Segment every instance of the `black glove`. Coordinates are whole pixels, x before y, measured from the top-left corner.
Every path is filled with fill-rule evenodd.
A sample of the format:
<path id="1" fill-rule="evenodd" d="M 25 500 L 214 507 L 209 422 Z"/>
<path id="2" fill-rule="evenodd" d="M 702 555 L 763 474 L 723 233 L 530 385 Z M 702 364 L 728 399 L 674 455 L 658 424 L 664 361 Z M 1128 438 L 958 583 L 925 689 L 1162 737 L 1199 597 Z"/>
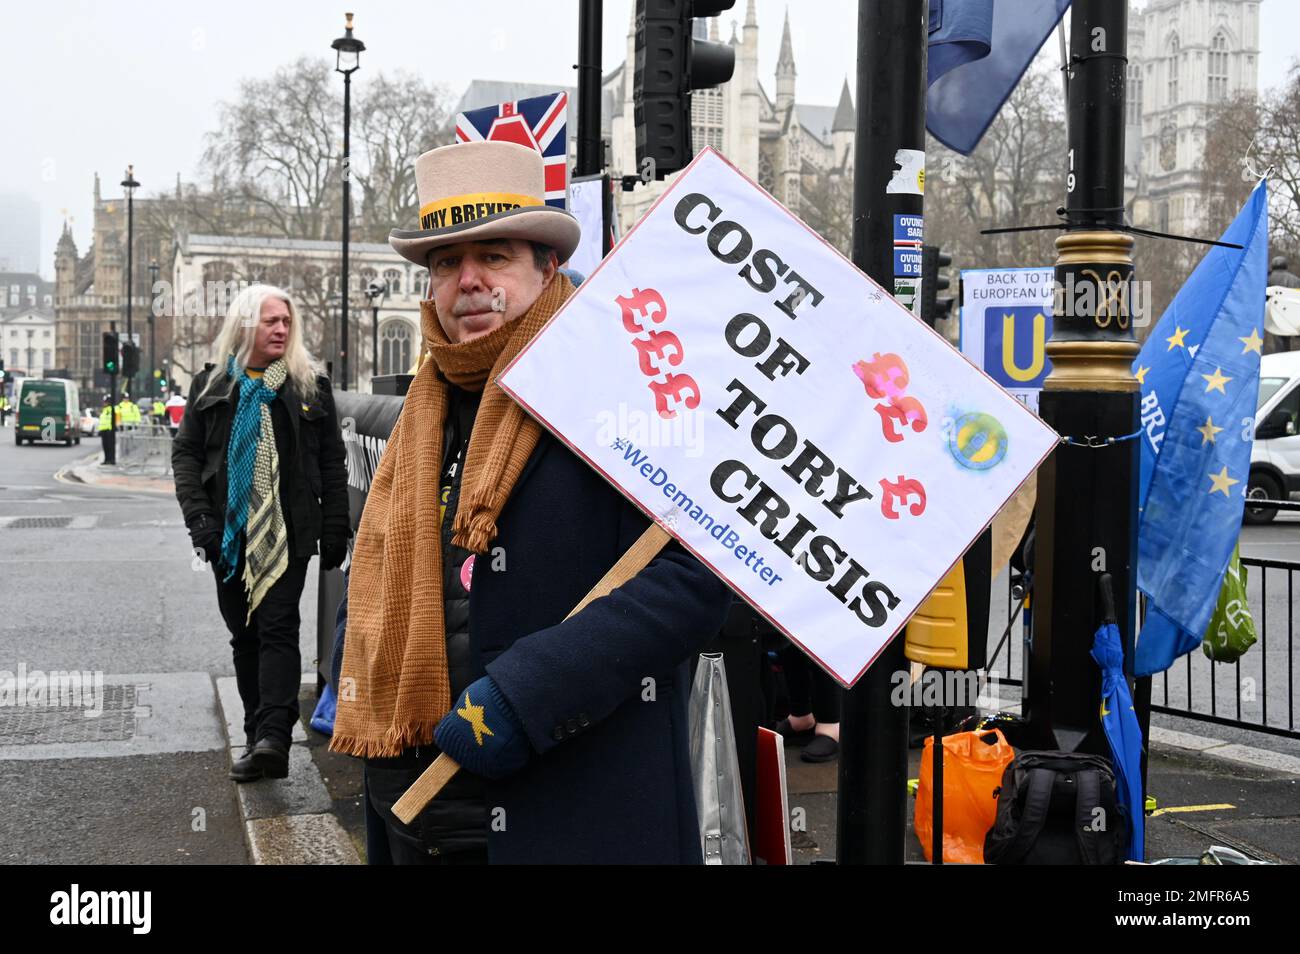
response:
<path id="1" fill-rule="evenodd" d="M 201 551 L 208 563 L 214 563 L 220 558 L 223 527 L 211 516 L 204 514 L 197 518 L 189 527 L 192 549 Z"/>
<path id="2" fill-rule="evenodd" d="M 341 566 L 347 555 L 347 536 L 341 537 L 330 535 L 321 537 L 320 546 L 320 557 L 322 570 L 334 570 Z"/>

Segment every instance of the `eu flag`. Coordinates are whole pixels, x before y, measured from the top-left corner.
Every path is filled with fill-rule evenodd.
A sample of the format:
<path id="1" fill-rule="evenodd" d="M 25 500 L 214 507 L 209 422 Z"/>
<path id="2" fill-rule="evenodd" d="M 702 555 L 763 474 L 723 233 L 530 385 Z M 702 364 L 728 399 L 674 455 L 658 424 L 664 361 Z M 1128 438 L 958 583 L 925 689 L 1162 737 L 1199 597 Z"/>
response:
<path id="1" fill-rule="evenodd" d="M 931 0 L 927 109 L 927 128 L 932 135 L 946 146 L 966 156 L 973 151 L 1037 53 L 1070 4 L 1070 0 L 942 0 L 936 24 L 935 3 Z"/>
<path id="2" fill-rule="evenodd" d="M 1222 238 L 1243 248 L 1213 247 L 1184 284 L 1141 349 L 1133 369 L 1141 388 L 1140 519 L 1138 537 L 1138 587 L 1148 598 L 1147 615 L 1137 643 L 1135 673 L 1146 676 L 1167 669 L 1175 659 L 1199 645 L 1215 607 L 1226 568 L 1238 538 L 1248 480 L 1259 379 L 1267 267 L 1267 190 L 1262 181 Z"/>

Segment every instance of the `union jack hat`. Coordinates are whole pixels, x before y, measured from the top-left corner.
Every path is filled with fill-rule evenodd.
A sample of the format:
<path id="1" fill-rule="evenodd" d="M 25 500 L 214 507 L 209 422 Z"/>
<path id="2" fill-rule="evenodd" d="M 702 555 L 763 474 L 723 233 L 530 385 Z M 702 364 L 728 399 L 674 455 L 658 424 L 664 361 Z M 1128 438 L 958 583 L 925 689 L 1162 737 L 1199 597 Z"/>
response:
<path id="1" fill-rule="evenodd" d="M 414 164 L 420 206 L 420 229 L 391 231 L 389 244 L 408 261 L 427 267 L 429 254 L 434 248 L 462 242 L 495 239 L 518 239 L 542 243 L 554 248 L 561 265 L 571 257 L 580 240 L 580 224 L 569 212 L 546 204 L 544 164 L 542 154 L 526 146 L 502 141 L 478 141 L 443 146 L 420 155 Z"/>

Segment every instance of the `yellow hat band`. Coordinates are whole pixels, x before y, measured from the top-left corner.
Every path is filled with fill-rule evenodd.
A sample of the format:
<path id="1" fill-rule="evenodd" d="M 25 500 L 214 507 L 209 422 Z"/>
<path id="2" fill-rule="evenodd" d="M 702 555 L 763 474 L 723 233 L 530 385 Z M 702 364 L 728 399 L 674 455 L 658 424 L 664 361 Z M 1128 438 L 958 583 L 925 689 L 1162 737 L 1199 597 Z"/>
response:
<path id="1" fill-rule="evenodd" d="M 438 229 L 470 222 L 516 208 L 527 206 L 543 206 L 543 198 L 528 195 L 508 193 L 472 193 L 447 198 L 424 204 L 420 209 L 420 228 L 425 229 Z"/>

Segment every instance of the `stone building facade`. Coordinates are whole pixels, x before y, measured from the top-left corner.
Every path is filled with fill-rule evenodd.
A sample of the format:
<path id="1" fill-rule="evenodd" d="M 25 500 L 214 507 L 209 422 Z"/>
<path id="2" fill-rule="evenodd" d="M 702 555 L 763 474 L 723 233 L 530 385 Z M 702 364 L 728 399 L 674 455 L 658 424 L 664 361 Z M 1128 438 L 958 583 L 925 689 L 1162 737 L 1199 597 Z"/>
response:
<path id="1" fill-rule="evenodd" d="M 1201 172 L 1208 120 L 1213 107 L 1241 92 L 1258 93 L 1260 0 L 1152 0 L 1130 18 L 1127 133 L 1129 144 L 1127 167 L 1134 197 L 1132 211 L 1135 224 L 1182 235 L 1198 235 L 1208 227 L 1202 216 Z"/>
<path id="2" fill-rule="evenodd" d="M 299 305 L 307 347 L 330 368 L 337 386 L 340 369 L 334 357 L 338 354 L 340 243 L 330 241 L 195 234 L 179 236 L 175 243 L 170 298 L 159 305 L 174 322 L 174 376 L 186 390 L 191 373 L 213 358 L 210 347 L 234 294 L 248 282 L 264 282 L 288 289 Z M 370 375 L 406 372 L 418 357 L 421 337 L 419 302 L 427 294 L 428 272 L 406 261 L 386 244 L 356 243 L 350 244 L 349 389 L 369 390 Z M 372 342 L 375 313 L 364 293 L 371 281 L 384 281 L 388 290 L 378 302 L 378 365 L 374 363 Z"/>

